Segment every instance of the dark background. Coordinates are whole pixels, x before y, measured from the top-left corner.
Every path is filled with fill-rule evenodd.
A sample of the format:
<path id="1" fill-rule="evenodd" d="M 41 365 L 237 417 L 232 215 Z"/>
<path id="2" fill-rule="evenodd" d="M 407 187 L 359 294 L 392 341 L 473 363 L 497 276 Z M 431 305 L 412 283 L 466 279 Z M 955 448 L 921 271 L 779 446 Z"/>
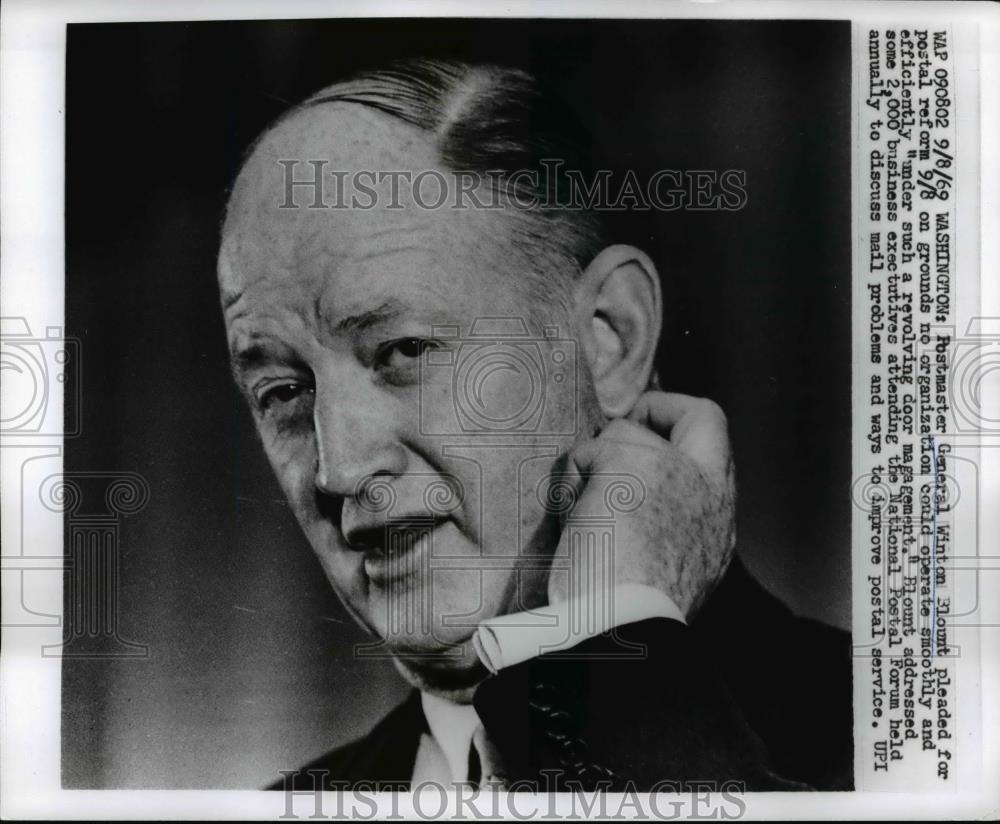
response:
<path id="1" fill-rule="evenodd" d="M 848 627 L 850 563 L 850 31 L 848 23 L 760 22 L 358 20 L 69 25 L 67 66 L 66 311 L 68 334 L 82 339 L 83 435 L 66 443 L 68 471 L 130 471 L 146 477 L 152 493 L 147 507 L 120 523 L 119 632 L 150 649 L 145 659 L 64 661 L 63 774 L 67 788 L 255 787 L 362 732 L 403 696 L 405 688 L 389 662 L 353 659 L 352 646 L 362 639 L 324 581 L 255 440 L 250 418 L 230 381 L 214 274 L 218 226 L 229 184 L 249 143 L 281 110 L 350 71 L 408 55 L 453 56 L 523 65 L 550 82 L 591 129 L 606 155 L 642 174 L 661 169 L 746 169 L 749 204 L 739 212 L 659 212 L 647 250 L 671 279 L 678 323 L 664 349 L 664 388 L 714 397 L 729 414 L 740 483 L 739 544 L 750 569 L 797 611 Z"/>

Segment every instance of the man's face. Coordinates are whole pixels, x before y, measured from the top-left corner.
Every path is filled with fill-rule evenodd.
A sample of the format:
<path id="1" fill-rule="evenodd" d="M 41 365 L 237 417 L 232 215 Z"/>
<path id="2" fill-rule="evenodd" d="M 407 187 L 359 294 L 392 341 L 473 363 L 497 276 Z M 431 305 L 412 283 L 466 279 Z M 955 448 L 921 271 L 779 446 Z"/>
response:
<path id="1" fill-rule="evenodd" d="M 544 601 L 547 557 L 559 530 L 543 504 L 546 480 L 574 441 L 593 432 L 585 369 L 578 362 L 565 316 L 527 301 L 521 279 L 533 256 L 515 243 L 509 216 L 495 211 L 420 208 L 404 193 L 401 208 L 389 208 L 387 195 L 373 209 L 280 209 L 286 186 L 278 159 L 329 159 L 327 170 L 420 170 L 442 168 L 427 141 L 416 131 L 357 105 L 327 105 L 300 113 L 278 127 L 258 146 L 234 187 L 219 263 L 229 343 L 239 384 L 249 398 L 264 447 L 292 507 L 335 590 L 358 620 L 387 641 L 387 650 L 422 672 L 465 672 L 474 659 L 468 640 L 480 620 Z M 527 335 L 512 347 L 498 343 L 523 321 Z M 544 337 L 544 324 L 559 324 L 557 342 Z M 311 176 L 311 167 L 300 161 L 295 177 Z M 303 208 L 312 202 L 312 192 L 298 193 Z M 530 365 L 542 364 L 532 383 Z M 478 366 L 469 358 L 488 353 Z"/>

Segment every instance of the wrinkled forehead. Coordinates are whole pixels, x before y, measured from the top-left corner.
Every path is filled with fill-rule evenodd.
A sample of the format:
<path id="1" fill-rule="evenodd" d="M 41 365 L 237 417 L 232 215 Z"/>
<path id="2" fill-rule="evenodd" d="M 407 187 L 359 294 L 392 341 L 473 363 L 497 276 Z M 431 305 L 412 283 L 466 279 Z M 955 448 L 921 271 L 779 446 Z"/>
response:
<path id="1" fill-rule="evenodd" d="M 364 106 L 347 103 L 331 103 L 305 109 L 285 119 L 261 139 L 236 179 L 227 209 L 219 265 L 220 286 L 225 294 L 235 294 L 257 281 L 300 276 L 310 264 L 328 270 L 353 258 L 367 258 L 405 246 L 416 246 L 443 259 L 474 256 L 484 260 L 510 258 L 513 250 L 509 223 L 497 211 L 453 207 L 447 202 L 439 208 L 427 208 L 436 201 L 440 180 L 457 187 L 453 172 L 444 168 L 430 137 L 416 128 Z M 424 172 L 430 194 L 418 203 L 410 186 L 400 184 L 400 172 L 414 178 Z M 321 188 L 297 185 L 290 189 L 291 181 L 318 180 Z"/>

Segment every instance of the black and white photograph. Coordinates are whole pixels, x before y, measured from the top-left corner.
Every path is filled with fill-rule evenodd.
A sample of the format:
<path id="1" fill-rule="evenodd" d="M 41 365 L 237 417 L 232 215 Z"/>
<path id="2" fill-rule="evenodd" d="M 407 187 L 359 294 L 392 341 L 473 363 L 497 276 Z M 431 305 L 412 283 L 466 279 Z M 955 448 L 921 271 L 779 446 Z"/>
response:
<path id="1" fill-rule="evenodd" d="M 495 780 L 540 788 L 573 780 L 588 788 L 698 779 L 741 782 L 755 791 L 852 788 L 848 504 L 850 446 L 849 25 L 833 22 L 339 20 L 69 26 L 67 49 L 67 335 L 82 342 L 80 437 L 67 441 L 67 469 L 113 466 L 141 475 L 146 506 L 121 520 L 114 632 L 93 640 L 117 656 L 64 661 L 62 778 L 68 788 L 311 787 L 317 770 L 331 783 Z M 521 654 L 498 648 L 491 663 L 475 640 L 484 621 L 518 614 Z M 593 608 L 550 621 L 534 610 L 597 595 Z M 83 479 L 99 496 L 112 478 Z"/>
<path id="2" fill-rule="evenodd" d="M 376 818 L 636 818 L 891 815 L 886 800 L 902 792 L 913 810 L 970 817 L 991 808 L 989 773 L 996 761 L 995 559 L 995 413 L 1000 317 L 985 271 L 997 245 L 987 226 L 997 170 L 986 159 L 997 16 L 947 4 L 818 4 L 807 13 L 779 3 L 698 11 L 689 4 L 576 16 L 563 5 L 418 16 L 420 7 L 232 5 L 165 3 L 128 14 L 68 4 L 4 15 L 3 385 L 4 786 L 22 817 L 187 817 Z"/>

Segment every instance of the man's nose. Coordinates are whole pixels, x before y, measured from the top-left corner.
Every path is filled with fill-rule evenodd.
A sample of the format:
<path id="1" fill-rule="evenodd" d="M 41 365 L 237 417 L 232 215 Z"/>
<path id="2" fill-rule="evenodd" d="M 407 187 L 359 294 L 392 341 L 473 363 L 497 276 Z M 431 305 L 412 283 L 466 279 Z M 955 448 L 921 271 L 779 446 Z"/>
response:
<path id="1" fill-rule="evenodd" d="M 399 476 L 406 471 L 407 458 L 405 450 L 398 440 L 390 421 L 386 420 L 376 405 L 345 399 L 323 398 L 318 392 L 314 409 L 317 450 L 317 469 L 315 483 L 318 490 L 327 495 L 349 498 L 359 494 L 366 479 L 379 475 Z"/>

